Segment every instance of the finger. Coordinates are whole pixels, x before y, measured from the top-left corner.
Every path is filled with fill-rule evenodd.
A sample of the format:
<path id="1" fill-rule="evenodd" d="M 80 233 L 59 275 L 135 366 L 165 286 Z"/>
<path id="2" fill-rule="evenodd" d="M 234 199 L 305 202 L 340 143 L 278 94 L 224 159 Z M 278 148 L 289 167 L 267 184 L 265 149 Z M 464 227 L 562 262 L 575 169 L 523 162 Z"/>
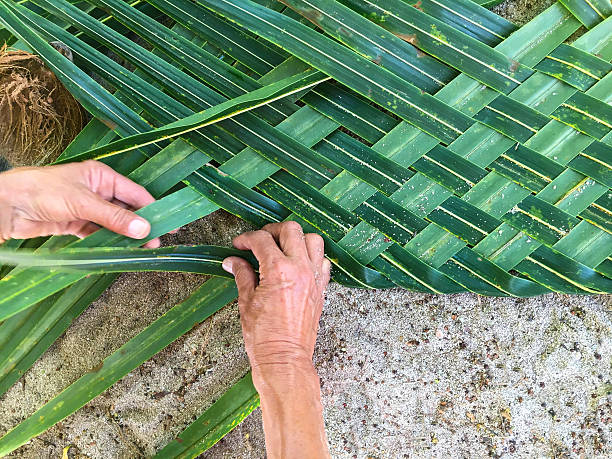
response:
<path id="1" fill-rule="evenodd" d="M 262 267 L 268 266 L 276 260 L 284 257 L 284 256 L 271 234 L 266 231 L 258 230 L 260 231 L 248 232 L 243 234 L 235 238 L 233 242 L 234 246 L 235 247 L 241 250 L 251 250 L 259 262 Z"/>
<path id="2" fill-rule="evenodd" d="M 222 266 L 224 270 L 234 275 L 240 298 L 249 298 L 253 294 L 257 284 L 257 277 L 255 272 L 251 265 L 245 260 L 239 257 L 228 257 L 223 262 Z"/>
<path id="3" fill-rule="evenodd" d="M 138 210 L 131 207 L 127 204 L 117 199 L 113 199 L 109 202 L 125 209 L 134 210 Z M 148 248 L 158 248 L 161 246 L 161 242 L 159 238 L 153 240 L 146 243 L 143 247 Z M 168 234 L 174 234 L 178 233 L 179 229 L 175 229 L 175 230 L 168 232 Z"/>
<path id="4" fill-rule="evenodd" d="M 86 183 L 92 191 L 109 200 L 116 198 L 134 209 L 139 209 L 155 202 L 155 198 L 142 186 L 115 171 L 110 167 L 102 163 L 95 161 L 87 161 L 82 163 L 86 171 Z"/>
<path id="5" fill-rule="evenodd" d="M 112 199 L 110 202 L 113 204 L 125 209 L 132 210 L 138 210 L 131 207 L 127 204 L 117 199 Z"/>
<path id="6" fill-rule="evenodd" d="M 142 186 L 137 184 L 129 179 L 117 173 L 111 169 L 114 179 L 114 197 L 125 203 L 135 209 L 139 209 L 147 206 L 155 202 L 155 198 Z"/>
<path id="7" fill-rule="evenodd" d="M 82 239 L 100 230 L 100 226 L 90 222 L 84 221 L 78 221 L 72 222 L 69 226 L 69 232 Z M 161 247 L 161 242 L 159 238 L 146 242 L 142 247 L 152 249 Z"/>
<path id="8" fill-rule="evenodd" d="M 90 221 L 98 224 L 116 233 L 135 239 L 144 239 L 151 232 L 151 227 L 148 221 L 128 210 L 124 209 L 105 200 L 93 193 L 89 192 L 82 196 L 76 197 L 77 201 L 74 205 L 76 218 Z"/>
<path id="9" fill-rule="evenodd" d="M 71 235 L 75 233 L 73 232 L 67 223 L 47 222 L 33 221 L 25 220 L 19 223 L 19 228 L 12 233 L 12 238 L 17 239 L 25 239 L 55 235 Z"/>
<path id="10" fill-rule="evenodd" d="M 268 224 L 262 229 L 270 233 L 278 243 L 285 255 L 295 257 L 307 257 L 308 255 L 304 238 L 304 234 L 301 226 L 297 222 L 291 221 Z"/>
<path id="11" fill-rule="evenodd" d="M 310 233 L 305 235 L 305 243 L 309 258 L 315 267 L 319 267 L 324 258 L 324 240 L 319 234 Z"/>
<path id="12" fill-rule="evenodd" d="M 73 222 L 75 223 L 70 225 L 73 226 L 74 224 L 74 228 L 73 234 L 80 238 L 84 238 L 94 233 L 100 229 L 100 226 L 95 224 L 91 222 L 82 220 L 83 221 Z"/>
<path id="13" fill-rule="evenodd" d="M 144 248 L 148 248 L 153 249 L 158 248 L 161 246 L 161 242 L 159 238 L 157 238 L 150 241 L 143 245 Z"/>

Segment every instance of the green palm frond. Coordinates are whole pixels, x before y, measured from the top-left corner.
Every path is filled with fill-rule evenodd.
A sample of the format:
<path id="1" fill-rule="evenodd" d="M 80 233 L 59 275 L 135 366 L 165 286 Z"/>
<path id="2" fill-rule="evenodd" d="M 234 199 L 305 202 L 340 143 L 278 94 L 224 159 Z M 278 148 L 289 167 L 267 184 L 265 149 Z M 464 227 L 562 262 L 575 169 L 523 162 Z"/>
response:
<path id="1" fill-rule="evenodd" d="M 151 239 L 223 208 L 256 226 L 290 219 L 323 236 L 336 283 L 361 288 L 403 288 L 430 293 L 474 292 L 494 296 L 530 296 L 548 293 L 595 294 L 612 293 L 612 9 L 608 0 L 561 0 L 520 28 L 484 8 L 500 1 L 307 0 L 261 1 L 239 0 L 149 0 L 130 3 L 120 0 L 34 0 L 27 2 L 0 1 L 0 39 L 35 51 L 94 118 L 62 155 L 59 163 L 97 157 L 146 187 L 160 200 L 138 212 L 152 223 Z M 227 254 L 248 255 L 217 247 L 138 249 L 139 242 L 102 230 L 79 242 L 69 238 L 7 243 L 0 252 L 0 330 L 0 394 L 4 393 L 69 325 L 115 279 L 112 273 L 130 270 L 180 270 L 227 277 L 219 263 Z M 0 440 L 0 453 L 8 453 L 70 414 L 236 296 L 231 280 L 212 279 L 183 303 L 174 308 Z M 159 455 L 193 458 L 218 440 L 259 403 L 249 377 L 233 388 Z M 74 65 L 47 43 L 60 40 L 74 52 Z M 566 41 L 584 25 L 589 30 L 572 43 Z M 110 51 L 121 58 L 132 71 L 108 57 Z"/>
<path id="2" fill-rule="evenodd" d="M 55 271 L 81 272 L 100 274 L 123 272 L 152 272 L 156 271 L 175 272 L 185 272 L 226 277 L 233 277 L 221 269 L 222 262 L 226 257 L 235 256 L 247 259 L 253 266 L 257 267 L 257 262 L 250 252 L 241 251 L 236 249 L 212 246 L 177 246 L 154 249 L 127 249 L 115 247 L 107 247 L 80 249 L 65 249 L 57 251 L 52 251 L 41 249 L 34 251 L 23 250 L 11 251 L 0 249 L 0 261 L 8 265 L 51 269 Z"/>
<path id="3" fill-rule="evenodd" d="M 79 379 L 42 407 L 25 421 L 0 439 L 0 455 L 5 455 L 68 416 L 148 359 L 188 331 L 197 323 L 201 322 L 235 298 L 236 293 L 234 284 L 231 280 L 215 278 L 206 282 L 187 300 L 173 308 Z"/>
<path id="4" fill-rule="evenodd" d="M 210 448 L 249 415 L 255 409 L 259 406 L 259 396 L 253 385 L 250 372 L 226 392 L 182 433 L 159 452 L 154 458 L 161 459 L 169 457 L 178 458 L 195 458 Z"/>

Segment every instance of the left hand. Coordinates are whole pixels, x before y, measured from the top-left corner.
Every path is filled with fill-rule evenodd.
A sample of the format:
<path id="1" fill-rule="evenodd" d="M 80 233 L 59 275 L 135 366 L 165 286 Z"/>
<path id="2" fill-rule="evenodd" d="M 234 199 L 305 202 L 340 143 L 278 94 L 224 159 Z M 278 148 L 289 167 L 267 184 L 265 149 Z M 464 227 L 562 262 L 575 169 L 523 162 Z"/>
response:
<path id="1" fill-rule="evenodd" d="M 122 235 L 136 239 L 144 239 L 150 234 L 151 227 L 148 221 L 132 212 L 155 202 L 154 198 L 146 189 L 118 173 L 104 163 L 93 161 L 54 166 L 17 168 L 0 174 L 0 243 L 9 239 L 17 239 L 53 235 L 75 235 L 82 238 L 98 230 L 101 226 Z M 155 248 L 160 246 L 159 238 L 148 242 L 144 247 Z"/>

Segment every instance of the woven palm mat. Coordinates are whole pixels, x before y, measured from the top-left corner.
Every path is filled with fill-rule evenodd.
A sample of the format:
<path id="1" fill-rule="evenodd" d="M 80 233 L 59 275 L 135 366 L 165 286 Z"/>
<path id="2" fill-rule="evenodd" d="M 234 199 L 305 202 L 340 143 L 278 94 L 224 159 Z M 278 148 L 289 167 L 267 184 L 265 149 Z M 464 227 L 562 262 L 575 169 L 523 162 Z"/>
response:
<path id="1" fill-rule="evenodd" d="M 264 84 L 311 66 L 334 78 L 301 95 L 299 104 L 282 101 L 198 132 L 213 142 L 191 142 L 214 160 L 200 171 L 208 183 L 200 184 L 191 175 L 185 181 L 215 204 L 257 225 L 290 217 L 325 236 L 327 253 L 334 264 L 334 280 L 350 286 L 376 288 L 400 287 L 430 293 L 474 292 L 496 296 L 531 296 L 552 292 L 587 294 L 612 292 L 612 64 L 612 6 L 609 0 L 562 0 L 521 28 L 468 0 L 420 0 L 412 5 L 400 0 L 284 0 L 285 9 L 277 2 L 234 0 L 169 1 L 149 0 L 150 4 L 185 26 L 220 55 L 228 54 L 239 63 L 223 78 L 248 91 L 244 71 Z M 231 98 L 238 94 L 218 76 L 190 69 L 199 79 L 189 77 L 171 65 L 155 67 L 161 78 L 129 55 L 123 57 L 165 90 L 185 77 L 205 102 L 214 105 L 225 99 L 206 85 Z M 185 114 L 205 109 L 207 105 L 189 97 L 170 99 L 160 92 L 160 100 L 171 110 Z M 171 59 L 179 59 L 157 34 L 132 27 L 138 34 Z M 54 2 L 36 2 L 80 28 L 68 4 L 55 12 Z M 162 125 L 168 121 L 142 102 L 153 124 Z M 135 102 L 137 87 L 113 83 Z M 583 26 L 589 30 L 572 44 L 563 43 Z M 94 1 L 113 14 L 116 0 Z M 195 46 L 187 50 L 204 62 L 207 56 Z M 233 33 L 243 41 L 239 47 L 228 38 Z M 188 12 L 198 20 L 186 20 L 179 11 Z"/>

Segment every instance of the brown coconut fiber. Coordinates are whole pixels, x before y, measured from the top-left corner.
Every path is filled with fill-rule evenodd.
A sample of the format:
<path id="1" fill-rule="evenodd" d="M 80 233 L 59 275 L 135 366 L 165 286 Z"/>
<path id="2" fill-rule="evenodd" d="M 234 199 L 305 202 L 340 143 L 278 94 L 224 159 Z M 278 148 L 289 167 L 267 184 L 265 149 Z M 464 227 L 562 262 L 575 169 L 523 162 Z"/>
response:
<path id="1" fill-rule="evenodd" d="M 37 56 L 18 50 L 8 50 L 5 44 L 0 50 L 0 155 L 5 157 L 13 166 L 38 165 L 48 164 L 54 161 L 81 130 L 84 122 L 84 114 L 79 104 L 54 75 Z"/>

